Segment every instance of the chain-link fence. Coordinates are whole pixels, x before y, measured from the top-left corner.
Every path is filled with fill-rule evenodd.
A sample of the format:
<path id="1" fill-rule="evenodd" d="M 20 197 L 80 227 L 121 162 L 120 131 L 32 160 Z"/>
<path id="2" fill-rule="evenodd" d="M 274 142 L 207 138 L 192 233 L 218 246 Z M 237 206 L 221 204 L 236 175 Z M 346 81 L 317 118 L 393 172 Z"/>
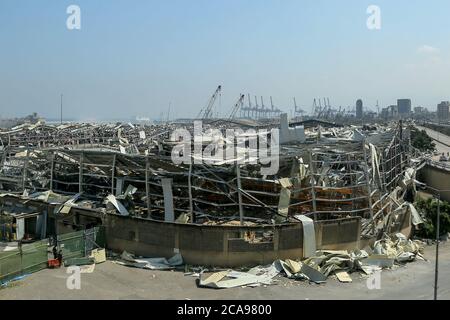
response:
<path id="1" fill-rule="evenodd" d="M 13 278 L 18 276 L 35 272 L 46 268 L 48 259 L 48 239 L 47 239 L 28 244 L 19 244 L 18 248 L 13 250 L 0 252 L 0 282 L 5 282 Z"/>
<path id="2" fill-rule="evenodd" d="M 91 229 L 83 230 L 75 232 L 68 233 L 57 236 L 57 241 L 58 247 L 62 252 L 63 259 L 67 259 L 74 258 L 84 257 L 89 255 L 93 249 L 98 248 L 105 248 L 105 234 L 104 227 L 100 226 Z"/>
<path id="3" fill-rule="evenodd" d="M 8 251 L 0 251 L 0 283 L 3 283 L 16 277 L 19 276 L 36 272 L 46 268 L 49 257 L 49 240 L 45 239 L 28 244 L 19 243 L 19 247 Z M 57 237 L 57 246 L 62 252 L 63 259 L 85 257 L 89 255 L 93 249 L 105 247 L 105 228 L 100 226 L 90 229 L 59 235 Z"/>

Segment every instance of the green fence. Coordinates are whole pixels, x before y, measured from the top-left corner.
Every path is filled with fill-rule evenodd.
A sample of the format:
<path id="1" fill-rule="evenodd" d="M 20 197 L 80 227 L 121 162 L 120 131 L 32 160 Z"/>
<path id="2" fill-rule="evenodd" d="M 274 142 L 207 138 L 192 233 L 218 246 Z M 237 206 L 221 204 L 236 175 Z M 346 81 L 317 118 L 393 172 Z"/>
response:
<path id="1" fill-rule="evenodd" d="M 44 239 L 30 244 L 19 244 L 18 248 L 13 250 L 0 252 L 0 284 L 9 280 L 15 277 L 39 271 L 46 268 L 49 257 L 48 252 L 48 239 Z M 95 227 L 95 228 L 64 234 L 57 236 L 58 247 L 62 250 L 63 259 L 83 257 L 89 255 L 92 250 L 99 247 L 105 247 L 105 231 L 104 227 Z"/>
<path id="2" fill-rule="evenodd" d="M 62 251 L 62 255 L 64 260 L 74 258 L 84 257 L 90 254 L 91 250 L 99 247 L 104 249 L 105 245 L 105 234 L 104 227 L 100 226 L 85 230 L 63 234 L 57 236 L 58 248 Z"/>
<path id="3" fill-rule="evenodd" d="M 47 239 L 28 244 L 22 244 L 16 249 L 9 251 L 0 252 L 0 282 L 4 282 L 18 276 L 35 272 L 46 268 L 48 259 L 48 240 Z"/>

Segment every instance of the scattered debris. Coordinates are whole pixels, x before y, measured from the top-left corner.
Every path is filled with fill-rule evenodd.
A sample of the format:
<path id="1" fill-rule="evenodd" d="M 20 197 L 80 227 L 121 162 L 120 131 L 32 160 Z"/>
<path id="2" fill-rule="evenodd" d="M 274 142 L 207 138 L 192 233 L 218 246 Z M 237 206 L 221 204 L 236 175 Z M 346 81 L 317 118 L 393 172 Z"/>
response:
<path id="1" fill-rule="evenodd" d="M 139 268 L 154 270 L 169 270 L 184 264 L 182 257 L 179 253 L 174 255 L 171 259 L 161 258 L 136 258 L 131 254 L 125 251 L 121 255 L 121 260 L 115 261 L 117 263 L 123 265 Z"/>
<path id="2" fill-rule="evenodd" d="M 251 269 L 247 272 L 240 272 L 231 270 L 218 272 L 204 278 L 204 274 L 200 274 L 199 286 L 220 289 L 237 287 L 248 286 L 254 287 L 262 285 L 269 285 L 273 284 L 273 278 L 281 271 L 274 262 L 270 267 L 256 267 Z"/>
<path id="3" fill-rule="evenodd" d="M 102 263 L 106 261 L 106 253 L 105 249 L 96 249 L 92 250 L 90 257 L 94 258 L 94 262 L 97 264 Z"/>
<path id="4" fill-rule="evenodd" d="M 392 268 L 395 262 L 400 263 L 413 261 L 412 257 L 423 257 L 420 253 L 423 249 L 423 244 L 419 241 L 408 240 L 403 234 L 400 233 L 396 234 L 396 241 L 392 242 L 389 237 L 385 237 L 384 241 L 375 243 L 374 254 L 369 255 L 365 250 L 355 250 L 351 252 L 344 250 L 318 250 L 315 255 L 301 261 L 297 261 L 289 259 L 285 260 L 276 260 L 271 266 L 267 267 L 258 266 L 251 269 L 247 272 L 240 272 L 232 270 L 228 270 L 217 272 L 207 276 L 203 273 L 189 273 L 189 275 L 200 277 L 199 285 L 202 287 L 219 288 L 227 288 L 247 286 L 251 286 L 270 285 L 275 283 L 274 277 L 280 274 L 284 274 L 288 279 L 304 280 L 319 284 L 325 283 L 330 275 L 334 274 L 339 281 L 345 283 L 349 283 L 353 281 L 349 273 L 356 272 L 362 272 L 367 275 L 369 275 L 384 268 Z M 391 256 L 384 253 L 378 254 L 377 252 L 385 252 L 387 245 L 389 248 Z"/>
<path id="5" fill-rule="evenodd" d="M 336 271 L 335 274 L 337 278 L 340 282 L 347 283 L 353 282 L 352 281 L 352 279 L 349 274 L 345 271 Z"/>

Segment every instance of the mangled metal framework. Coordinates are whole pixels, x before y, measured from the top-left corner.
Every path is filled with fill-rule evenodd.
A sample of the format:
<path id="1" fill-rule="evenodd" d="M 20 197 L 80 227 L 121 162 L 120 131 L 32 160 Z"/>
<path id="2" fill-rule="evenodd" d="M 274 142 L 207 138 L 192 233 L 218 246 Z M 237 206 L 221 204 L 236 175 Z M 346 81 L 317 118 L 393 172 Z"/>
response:
<path id="1" fill-rule="evenodd" d="M 241 220 L 240 224 L 270 224 L 296 221 L 295 215 L 305 215 L 316 220 L 325 220 L 359 216 L 363 219 L 362 234 L 374 235 L 389 224 L 395 223 L 395 212 L 406 208 L 403 202 L 403 194 L 408 189 L 414 172 L 406 172 L 410 165 L 409 133 L 403 129 L 401 124 L 380 133 L 367 132 L 360 135 L 362 139 L 336 139 L 336 130 L 331 129 L 331 139 L 318 128 L 311 129 L 311 138 L 302 143 L 280 146 L 280 169 L 276 175 L 264 177 L 258 175 L 258 165 L 244 164 L 237 169 L 236 164 L 209 165 L 205 164 L 175 165 L 171 160 L 170 151 L 173 144 L 169 140 L 169 133 L 176 125 L 147 126 L 74 124 L 58 126 L 37 125 L 33 127 L 14 129 L 0 134 L 2 142 L 0 176 L 0 189 L 6 192 L 29 194 L 49 190 L 59 194 L 68 195 L 82 194 L 83 201 L 77 204 L 95 207 L 103 207 L 105 202 L 111 203 L 119 213 L 150 219 L 196 223 L 226 224 Z M 239 127 L 238 123 L 219 123 L 223 130 L 227 126 Z"/>

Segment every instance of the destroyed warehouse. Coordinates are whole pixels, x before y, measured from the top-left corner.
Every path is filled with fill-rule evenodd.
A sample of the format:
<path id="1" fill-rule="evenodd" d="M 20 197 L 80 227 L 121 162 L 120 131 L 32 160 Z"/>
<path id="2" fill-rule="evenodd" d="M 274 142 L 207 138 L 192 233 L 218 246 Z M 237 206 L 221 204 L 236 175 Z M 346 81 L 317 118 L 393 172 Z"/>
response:
<path id="1" fill-rule="evenodd" d="M 0 236 L 3 241 L 35 241 L 98 227 L 103 228 L 106 248 L 116 252 L 130 251 L 136 255 L 168 258 L 179 253 L 187 264 L 227 266 L 267 264 L 279 259 L 301 259 L 314 255 L 317 250 L 350 250 L 361 249 L 382 238 L 384 234 L 393 235 L 400 232 L 408 237 L 421 219 L 412 204 L 415 193 L 415 174 L 420 162 L 416 160 L 409 139 L 409 131 L 400 123 L 371 126 L 340 126 L 322 122 L 289 124 L 286 114 L 279 121 L 225 120 L 207 121 L 203 123 L 204 134 L 219 130 L 225 135 L 226 129 L 241 129 L 243 142 L 240 146 L 244 158 L 233 157 L 230 161 L 208 161 L 175 164 L 172 159 L 173 147 L 180 144 L 171 133 L 177 128 L 193 133 L 194 122 L 152 125 L 114 124 L 75 124 L 49 125 L 44 123 L 26 124 L 0 132 Z M 248 152 L 251 135 L 244 132 L 279 129 L 279 170 L 273 174 L 260 175 L 263 164 L 256 161 L 260 154 Z M 200 148 L 205 149 L 209 143 L 205 138 Z M 271 144 L 278 143 L 267 134 Z M 236 145 L 234 138 L 229 144 Z"/>

